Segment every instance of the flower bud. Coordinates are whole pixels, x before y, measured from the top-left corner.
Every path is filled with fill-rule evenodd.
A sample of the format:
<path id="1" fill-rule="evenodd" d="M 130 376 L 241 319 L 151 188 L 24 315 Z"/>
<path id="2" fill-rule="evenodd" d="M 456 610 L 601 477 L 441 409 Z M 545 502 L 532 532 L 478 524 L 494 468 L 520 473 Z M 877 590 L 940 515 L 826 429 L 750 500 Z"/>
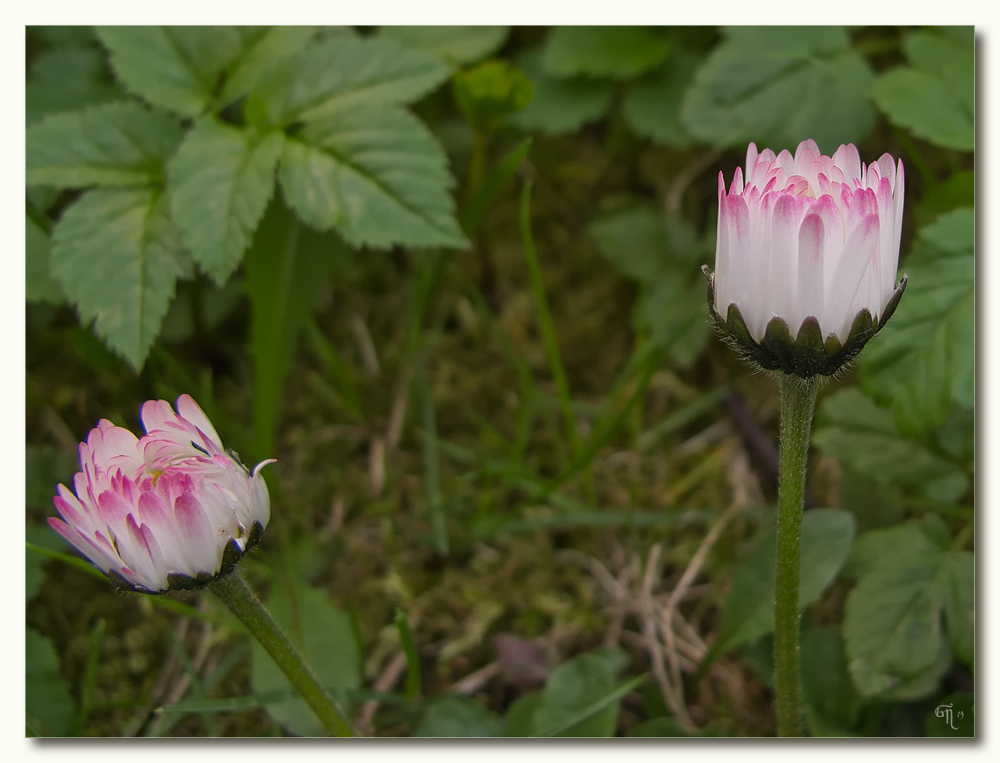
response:
<path id="1" fill-rule="evenodd" d="M 177 401 L 177 413 L 164 401 L 147 401 L 140 412 L 145 435 L 138 439 L 129 431 L 102 419 L 79 448 L 82 471 L 74 475 L 74 495 L 61 483 L 53 500 L 62 519 L 50 518 L 48 524 L 122 588 L 149 593 L 201 587 L 216 576 L 230 571 L 248 549 L 257 543 L 270 517 L 269 494 L 260 470 L 274 459 L 259 463 L 250 473 L 231 452 L 226 452 L 211 422 L 191 397 L 183 394 Z"/>
<path id="2" fill-rule="evenodd" d="M 841 145 L 833 157 L 822 156 L 813 140 L 800 143 L 793 157 L 786 149 L 776 156 L 769 148 L 759 153 L 752 142 L 747 150 L 746 179 L 738 167 L 727 195 L 722 172 L 719 177 L 719 213 L 715 274 L 709 273 L 709 300 L 714 324 L 747 359 L 763 368 L 806 377 L 835 374 L 854 357 L 891 316 L 905 288 L 906 277 L 896 286 L 904 192 L 904 165 L 886 154 L 869 166 L 862 164 L 854 144 Z"/>

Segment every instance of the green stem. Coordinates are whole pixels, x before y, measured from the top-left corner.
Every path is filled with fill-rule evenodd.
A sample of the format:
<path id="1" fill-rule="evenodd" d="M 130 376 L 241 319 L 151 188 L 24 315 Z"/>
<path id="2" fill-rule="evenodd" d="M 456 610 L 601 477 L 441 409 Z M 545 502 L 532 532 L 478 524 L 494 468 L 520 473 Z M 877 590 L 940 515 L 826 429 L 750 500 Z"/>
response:
<path id="1" fill-rule="evenodd" d="M 228 575 L 216 578 L 208 584 L 208 588 L 229 608 L 266 650 L 319 719 L 324 727 L 333 737 L 354 737 L 355 733 L 348 720 L 296 650 L 287 637 L 237 571 Z"/>
<path id="2" fill-rule="evenodd" d="M 776 576 L 774 655 L 778 734 L 782 737 L 798 737 L 803 735 L 799 646 L 799 596 L 801 529 L 810 428 L 820 379 L 818 375 L 806 380 L 784 373 L 780 379 L 781 415 L 779 453 L 779 479 Z"/>

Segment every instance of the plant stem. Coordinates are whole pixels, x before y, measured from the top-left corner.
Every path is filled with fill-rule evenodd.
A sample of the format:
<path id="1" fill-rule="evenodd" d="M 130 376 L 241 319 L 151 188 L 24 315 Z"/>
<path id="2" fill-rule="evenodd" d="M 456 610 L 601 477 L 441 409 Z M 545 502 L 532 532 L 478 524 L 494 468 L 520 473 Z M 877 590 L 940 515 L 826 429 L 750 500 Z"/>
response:
<path id="1" fill-rule="evenodd" d="M 346 717 L 283 632 L 238 572 L 234 571 L 228 575 L 216 578 L 207 586 L 236 616 L 271 656 L 301 696 L 317 716 L 326 730 L 334 737 L 354 737 L 355 733 Z"/>
<path id="2" fill-rule="evenodd" d="M 782 374 L 780 381 L 781 412 L 779 454 L 779 472 L 774 653 L 778 735 L 782 737 L 803 736 L 799 647 L 799 598 L 801 527 L 810 430 L 820 378 L 816 376 L 805 380 L 790 374 Z"/>

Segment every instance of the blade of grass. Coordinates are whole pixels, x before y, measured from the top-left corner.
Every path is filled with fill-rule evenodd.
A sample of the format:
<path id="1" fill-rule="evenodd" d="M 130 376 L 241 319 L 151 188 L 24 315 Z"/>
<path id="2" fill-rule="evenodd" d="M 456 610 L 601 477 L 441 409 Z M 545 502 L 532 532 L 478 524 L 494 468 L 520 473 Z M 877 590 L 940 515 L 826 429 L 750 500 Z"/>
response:
<path id="1" fill-rule="evenodd" d="M 533 142 L 533 137 L 528 137 L 520 143 L 501 160 L 500 164 L 490 173 L 466 206 L 460 214 L 459 221 L 464 233 L 469 237 L 478 225 L 485 213 L 507 181 L 512 177 L 523 160 L 527 157 Z"/>
<path id="2" fill-rule="evenodd" d="M 102 618 L 97 620 L 91 632 L 90 647 L 80 694 L 81 698 L 76 721 L 76 735 L 81 737 L 91 709 L 96 681 L 97 669 L 100 659 L 100 652 L 107 622 Z"/>
<path id="3" fill-rule="evenodd" d="M 547 298 L 530 227 L 530 196 L 532 184 L 529 178 L 522 187 L 520 217 L 521 234 L 537 311 L 543 342 L 551 373 L 556 384 L 567 433 L 574 456 L 580 456 L 580 442 L 572 409 L 569 386 L 555 333 Z M 593 479 L 588 466 L 587 473 L 588 492 L 593 495 Z"/>
<path id="4" fill-rule="evenodd" d="M 548 738 L 553 737 L 574 726 L 586 720 L 626 695 L 645 682 L 647 675 L 643 674 L 625 682 L 603 697 L 575 714 L 541 731 L 531 735 L 532 738 Z"/>
<path id="5" fill-rule="evenodd" d="M 644 432 L 640 437 L 637 443 L 637 448 L 642 451 L 647 451 L 668 434 L 679 429 L 715 407 L 732 391 L 730 387 L 723 385 L 701 395 Z"/>
<path id="6" fill-rule="evenodd" d="M 407 675 L 406 696 L 411 702 L 419 699 L 421 683 L 421 675 L 419 658 L 406 615 L 401 609 L 397 608 L 395 615 L 395 624 L 399 633 L 401 642 L 407 661 Z"/>
<path id="7" fill-rule="evenodd" d="M 63 562 L 97 578 L 110 582 L 107 576 L 91 564 L 83 559 L 37 545 L 26 541 L 26 549 L 46 557 Z M 176 601 L 165 596 L 147 595 L 147 600 L 153 604 L 185 616 L 217 623 L 221 622 L 212 615 L 201 611 L 184 603 Z"/>

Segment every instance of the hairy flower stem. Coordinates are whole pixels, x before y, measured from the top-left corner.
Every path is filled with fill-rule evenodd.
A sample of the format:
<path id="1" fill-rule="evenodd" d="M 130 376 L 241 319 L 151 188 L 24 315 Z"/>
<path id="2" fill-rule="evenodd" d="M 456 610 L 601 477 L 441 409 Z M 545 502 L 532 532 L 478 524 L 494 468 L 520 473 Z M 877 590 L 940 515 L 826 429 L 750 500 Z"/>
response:
<path id="1" fill-rule="evenodd" d="M 780 379 L 781 412 L 779 454 L 779 475 L 774 650 L 775 678 L 778 735 L 782 737 L 803 736 L 799 644 L 799 611 L 798 607 L 800 575 L 801 527 L 810 430 L 820 379 L 818 375 L 805 380 L 790 374 L 782 374 Z"/>
<path id="2" fill-rule="evenodd" d="M 319 719 L 324 727 L 333 737 L 354 737 L 355 732 L 343 713 L 291 643 L 287 637 L 237 571 L 228 575 L 216 578 L 207 586 L 237 617 L 266 650 Z"/>

